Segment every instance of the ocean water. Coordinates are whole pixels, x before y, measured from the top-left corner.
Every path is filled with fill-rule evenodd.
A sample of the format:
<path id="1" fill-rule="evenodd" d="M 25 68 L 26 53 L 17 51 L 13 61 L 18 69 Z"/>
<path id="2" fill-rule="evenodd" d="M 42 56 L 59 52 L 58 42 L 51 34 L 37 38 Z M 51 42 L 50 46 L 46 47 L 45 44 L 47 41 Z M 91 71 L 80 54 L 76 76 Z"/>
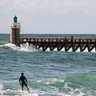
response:
<path id="1" fill-rule="evenodd" d="M 6 43 L 2 45 L 0 45 L 0 96 L 96 96 L 96 53 L 93 49 L 93 52 L 86 52 L 88 51 L 82 52 L 78 52 L 80 51 L 74 52 L 69 52 L 59 51 L 61 52 L 55 51 L 50 51 L 48 50 L 44 52 L 35 49 L 32 45 L 30 46 L 27 45 L 29 44 L 21 45 L 21 47 L 18 47 L 14 45 L 9 43 L 10 34 L 0 34 L 0 43 Z M 29 88 L 31 93 L 28 93 L 26 89 L 26 87 L 22 93 L 21 88 L 18 81 L 19 81 L 19 77 L 23 71 L 28 81 Z M 57 38 L 67 36 L 65 37 L 69 37 L 73 34 L 69 35 L 60 35 L 50 34 L 46 35 L 44 34 L 42 35 L 38 34 L 40 35 L 33 34 L 35 35 L 29 34 L 22 34 L 21 37 L 37 37 L 52 38 L 56 37 Z M 79 35 L 75 34 L 76 35 L 72 35 L 76 38 L 96 38 L 96 35 L 89 34 L 89 35 L 84 34 Z"/>

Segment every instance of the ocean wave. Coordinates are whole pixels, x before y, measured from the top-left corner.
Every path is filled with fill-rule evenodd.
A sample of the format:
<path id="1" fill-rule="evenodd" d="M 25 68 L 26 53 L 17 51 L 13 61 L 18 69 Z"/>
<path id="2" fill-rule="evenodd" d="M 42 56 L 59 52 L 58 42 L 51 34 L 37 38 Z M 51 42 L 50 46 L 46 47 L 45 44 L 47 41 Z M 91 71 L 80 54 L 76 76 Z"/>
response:
<path id="1" fill-rule="evenodd" d="M 31 45 L 30 47 L 27 43 L 25 44 L 19 46 L 21 47 L 19 47 L 14 44 L 8 43 L 0 46 L 3 47 L 8 47 L 12 49 L 14 51 L 29 52 L 32 52 L 41 51 L 36 49 L 35 50 L 34 46 Z"/>
<path id="2" fill-rule="evenodd" d="M 96 78 L 92 78 L 91 76 L 84 74 L 86 75 L 82 74 L 84 75 L 70 76 L 59 78 L 52 78 L 40 80 L 30 81 L 32 86 L 35 87 L 33 86 L 40 88 L 39 94 L 41 95 L 39 96 L 95 96 L 96 92 L 95 90 L 96 88 L 94 84 L 94 86 L 92 85 L 91 87 L 91 85 L 93 81 L 93 85 L 96 80 Z"/>
<path id="3" fill-rule="evenodd" d="M 10 89 L 4 89 L 3 85 L 4 84 L 0 83 L 0 96 L 38 96 L 38 94 L 36 90 L 30 90 L 30 93 L 29 93 L 25 90 L 26 91 L 19 90 L 21 89 L 16 90 L 12 90 L 12 88 Z M 14 89 L 14 88 L 13 87 L 13 89 Z M 30 89 L 31 89 L 31 88 L 30 87 Z"/>
<path id="4" fill-rule="evenodd" d="M 96 88 L 94 84 L 94 86 L 92 85 L 91 87 L 92 82 L 93 83 L 93 85 L 96 80 L 96 78 L 92 78 L 92 76 L 85 74 L 86 75 L 82 74 L 84 75 L 69 76 L 57 78 L 51 78 L 41 79 L 35 80 L 33 79 L 29 79 L 29 83 L 28 83 L 31 94 L 30 95 L 27 91 L 23 91 L 23 92 L 19 89 L 18 88 L 14 89 L 15 88 L 8 89 L 3 88 L 3 86 L 4 85 L 0 84 L 0 95 L 3 96 L 95 96 L 96 92 L 95 90 Z M 5 81 L 2 83 L 6 85 L 4 82 L 5 82 Z M 16 82 L 18 81 L 14 82 L 14 85 Z M 8 84 L 7 87 L 8 88 Z"/>
<path id="5" fill-rule="evenodd" d="M 4 90 L 0 91 L 0 95 L 3 96 L 38 96 L 38 94 L 33 92 L 28 93 L 27 91 L 16 90 L 6 89 L 8 90 Z"/>

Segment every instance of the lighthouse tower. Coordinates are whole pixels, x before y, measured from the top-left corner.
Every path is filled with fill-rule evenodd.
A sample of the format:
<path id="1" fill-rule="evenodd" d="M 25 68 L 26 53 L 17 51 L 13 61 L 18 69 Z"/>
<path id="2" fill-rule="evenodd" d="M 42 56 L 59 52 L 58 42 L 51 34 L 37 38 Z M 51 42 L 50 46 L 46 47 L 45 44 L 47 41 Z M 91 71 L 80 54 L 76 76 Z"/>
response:
<path id="1" fill-rule="evenodd" d="M 13 19 L 14 23 L 13 21 L 10 25 L 11 30 L 10 37 L 10 43 L 17 45 L 15 46 L 20 46 L 20 29 L 21 27 L 19 22 L 17 22 L 17 18 L 16 15 Z"/>

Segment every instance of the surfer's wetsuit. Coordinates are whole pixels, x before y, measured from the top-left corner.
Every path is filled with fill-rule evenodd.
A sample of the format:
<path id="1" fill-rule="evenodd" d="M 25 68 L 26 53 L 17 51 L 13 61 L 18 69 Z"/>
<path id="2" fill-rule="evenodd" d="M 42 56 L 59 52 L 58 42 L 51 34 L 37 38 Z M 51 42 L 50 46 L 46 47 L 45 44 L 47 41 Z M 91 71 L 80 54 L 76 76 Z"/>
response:
<path id="1" fill-rule="evenodd" d="M 20 83 L 23 88 L 25 84 L 26 88 L 27 86 L 27 80 L 25 76 L 21 76 L 19 80 Z"/>
<path id="2" fill-rule="evenodd" d="M 24 85 L 25 85 L 29 93 L 29 89 L 27 83 L 28 83 L 26 78 L 22 72 L 21 75 L 19 79 L 19 82 L 22 88 L 22 92 L 23 91 Z"/>

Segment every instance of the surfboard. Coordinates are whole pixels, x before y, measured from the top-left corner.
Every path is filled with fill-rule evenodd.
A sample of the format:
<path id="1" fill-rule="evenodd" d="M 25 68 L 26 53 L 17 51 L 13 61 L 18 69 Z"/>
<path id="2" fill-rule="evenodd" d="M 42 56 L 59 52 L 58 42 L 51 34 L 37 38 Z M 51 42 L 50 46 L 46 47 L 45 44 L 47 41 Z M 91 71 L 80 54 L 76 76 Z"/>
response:
<path id="1" fill-rule="evenodd" d="M 22 94 L 20 95 L 27 96 L 38 96 L 38 93 L 36 91 L 38 90 L 30 90 L 30 94 L 28 91 L 23 91 L 19 92 Z"/>
<path id="2" fill-rule="evenodd" d="M 38 96 L 39 89 L 34 89 L 30 88 L 29 92 L 31 92 L 27 95 L 30 96 Z"/>

